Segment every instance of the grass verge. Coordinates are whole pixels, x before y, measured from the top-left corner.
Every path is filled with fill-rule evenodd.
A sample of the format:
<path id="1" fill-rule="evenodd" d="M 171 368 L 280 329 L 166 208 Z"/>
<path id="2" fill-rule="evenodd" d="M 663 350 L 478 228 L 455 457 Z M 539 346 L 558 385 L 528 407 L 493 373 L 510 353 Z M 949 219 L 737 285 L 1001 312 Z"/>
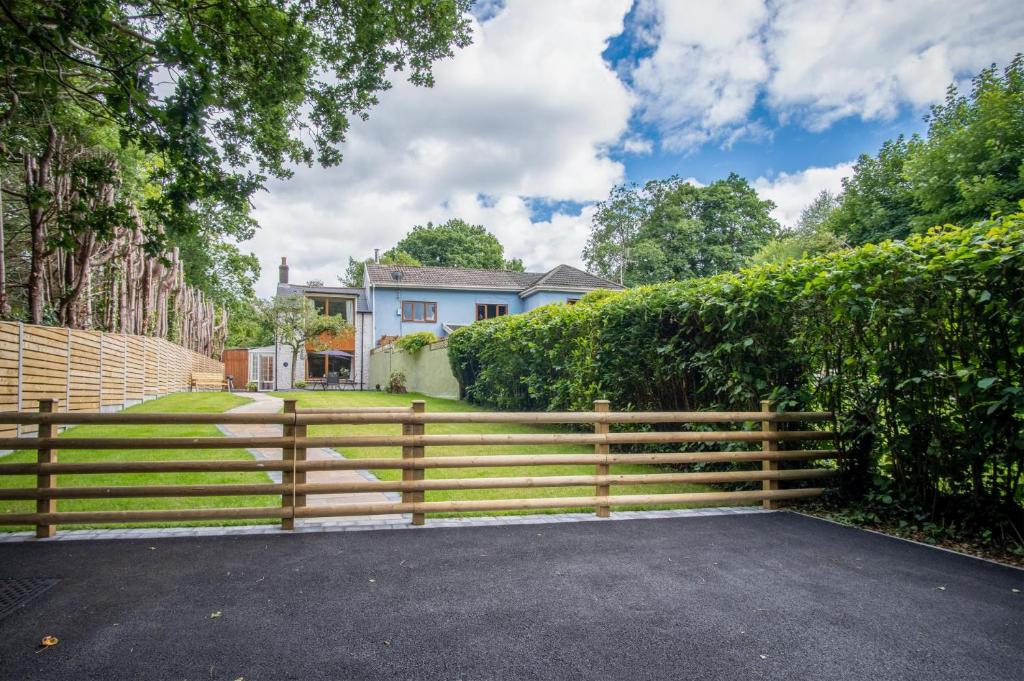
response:
<path id="1" fill-rule="evenodd" d="M 273 394 L 279 397 L 297 399 L 299 408 L 342 408 L 388 406 L 409 406 L 410 400 L 423 399 L 428 412 L 486 411 L 464 402 L 431 397 L 416 393 L 397 395 L 379 392 L 325 392 L 297 391 Z M 427 479 L 585 475 L 595 474 L 593 465 L 554 465 L 486 468 L 426 469 Z M 594 487 L 573 487 L 427 491 L 425 501 L 472 500 L 589 496 L 595 493 Z M 426 448 L 426 456 L 564 453 L 590 453 L 593 448 L 582 445 L 533 446 L 433 446 Z M 463 423 L 459 424 L 427 424 L 427 434 L 501 434 L 566 432 L 562 427 L 548 425 Z M 310 436 L 379 435 L 400 435 L 402 426 L 396 424 L 310 426 Z M 707 485 L 680 483 L 613 486 L 612 495 L 710 492 L 722 490 Z M 339 450 L 346 458 L 401 457 L 401 447 L 364 447 Z M 593 512 L 593 508 L 565 508 L 567 509 L 494 511 L 430 515 L 436 517 L 471 515 L 500 515 L 573 512 Z M 638 474 L 673 471 L 668 467 L 634 464 L 618 464 L 611 467 L 611 474 Z M 703 504 L 620 506 L 613 510 L 642 510 L 697 507 Z M 399 470 L 383 469 L 371 471 L 381 480 L 393 481 L 402 478 Z"/>
<path id="2" fill-rule="evenodd" d="M 280 503 L 278 496 L 251 496 L 118 499 L 59 499 L 57 504 L 58 511 L 87 511 L 154 510 L 273 506 Z M 262 472 L 222 473 L 90 474 L 59 476 L 58 485 L 68 487 L 93 486 L 230 484 L 254 484 L 270 482 L 268 475 Z M 60 462 L 99 462 L 197 460 L 252 460 L 252 454 L 240 449 L 190 450 L 101 450 L 57 451 Z M 60 437 L 216 437 L 222 435 L 214 424 L 199 425 L 86 425 L 69 428 Z M 225 393 L 178 393 L 130 407 L 127 412 L 220 413 L 249 402 L 247 398 Z M 76 525 L 64 528 L 151 527 L 253 524 L 257 520 L 221 520 L 209 521 Z M 35 501 L 0 501 L 0 531 L 28 530 L 28 526 L 3 525 L 3 514 L 33 512 Z M 11 488 L 31 487 L 35 485 L 34 476 L 0 476 L 0 487 Z M 15 451 L 0 458 L 0 463 L 23 463 L 36 461 L 36 451 Z"/>

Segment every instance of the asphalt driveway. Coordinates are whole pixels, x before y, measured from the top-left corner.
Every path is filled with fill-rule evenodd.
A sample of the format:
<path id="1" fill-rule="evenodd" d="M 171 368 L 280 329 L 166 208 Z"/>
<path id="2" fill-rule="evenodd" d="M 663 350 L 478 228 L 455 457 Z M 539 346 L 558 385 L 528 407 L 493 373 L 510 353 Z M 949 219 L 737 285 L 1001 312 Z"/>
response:
<path id="1" fill-rule="evenodd" d="M 1024 592 L 1024 572 L 788 513 L 691 518 L 417 530 L 0 545 L 0 578 L 57 578 L 57 584 L 0 621 L 0 677 L 4 679 L 246 679 L 928 679 L 1024 679 Z M 42 635 L 58 636 L 59 645 L 37 652 Z"/>

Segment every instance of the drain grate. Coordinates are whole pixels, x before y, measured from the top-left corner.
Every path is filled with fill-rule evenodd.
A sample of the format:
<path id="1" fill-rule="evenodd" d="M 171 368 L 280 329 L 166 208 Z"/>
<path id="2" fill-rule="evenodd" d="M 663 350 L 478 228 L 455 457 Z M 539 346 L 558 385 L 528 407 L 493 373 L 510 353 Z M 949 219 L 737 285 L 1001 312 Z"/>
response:
<path id="1" fill-rule="evenodd" d="M 12 614 L 36 597 L 57 584 L 58 580 L 54 579 L 32 578 L 22 579 L 0 579 L 0 620 Z"/>

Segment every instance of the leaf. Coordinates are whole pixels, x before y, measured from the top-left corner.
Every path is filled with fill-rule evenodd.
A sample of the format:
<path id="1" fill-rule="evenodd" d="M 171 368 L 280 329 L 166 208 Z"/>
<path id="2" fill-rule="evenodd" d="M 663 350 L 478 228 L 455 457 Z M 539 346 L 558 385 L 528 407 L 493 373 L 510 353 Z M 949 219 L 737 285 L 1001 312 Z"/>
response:
<path id="1" fill-rule="evenodd" d="M 995 383 L 998 379 L 995 377 L 988 377 L 982 379 L 978 381 L 977 386 L 982 389 L 987 389 Z"/>
<path id="2" fill-rule="evenodd" d="M 50 635 L 45 635 L 41 640 L 40 645 L 44 647 L 49 647 L 57 645 L 59 643 L 59 639 L 57 637 Z"/>
<path id="3" fill-rule="evenodd" d="M 212 613 L 211 612 L 210 619 L 216 619 L 221 617 L 222 616 L 222 612 L 221 611 L 217 611 Z"/>

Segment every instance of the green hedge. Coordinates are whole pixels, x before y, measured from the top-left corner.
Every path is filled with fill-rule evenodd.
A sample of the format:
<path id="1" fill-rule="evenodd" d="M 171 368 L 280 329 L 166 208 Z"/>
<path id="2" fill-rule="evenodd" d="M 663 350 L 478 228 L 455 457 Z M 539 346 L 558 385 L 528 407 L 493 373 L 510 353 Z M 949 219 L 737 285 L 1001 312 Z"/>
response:
<path id="1" fill-rule="evenodd" d="M 964 228 L 948 226 L 911 238 L 778 265 L 769 265 L 707 279 L 640 287 L 620 293 L 593 293 L 574 306 L 547 306 L 528 313 L 479 322 L 454 332 L 448 342 L 452 367 L 469 400 L 504 409 L 551 410 L 588 408 L 594 398 L 610 398 L 615 409 L 756 409 L 760 399 L 776 399 L 783 408 L 833 410 L 842 415 L 848 441 L 862 444 L 874 457 L 865 463 L 891 475 L 900 492 L 924 503 L 966 495 L 998 503 L 1020 504 L 1024 437 L 1024 213 Z"/>

